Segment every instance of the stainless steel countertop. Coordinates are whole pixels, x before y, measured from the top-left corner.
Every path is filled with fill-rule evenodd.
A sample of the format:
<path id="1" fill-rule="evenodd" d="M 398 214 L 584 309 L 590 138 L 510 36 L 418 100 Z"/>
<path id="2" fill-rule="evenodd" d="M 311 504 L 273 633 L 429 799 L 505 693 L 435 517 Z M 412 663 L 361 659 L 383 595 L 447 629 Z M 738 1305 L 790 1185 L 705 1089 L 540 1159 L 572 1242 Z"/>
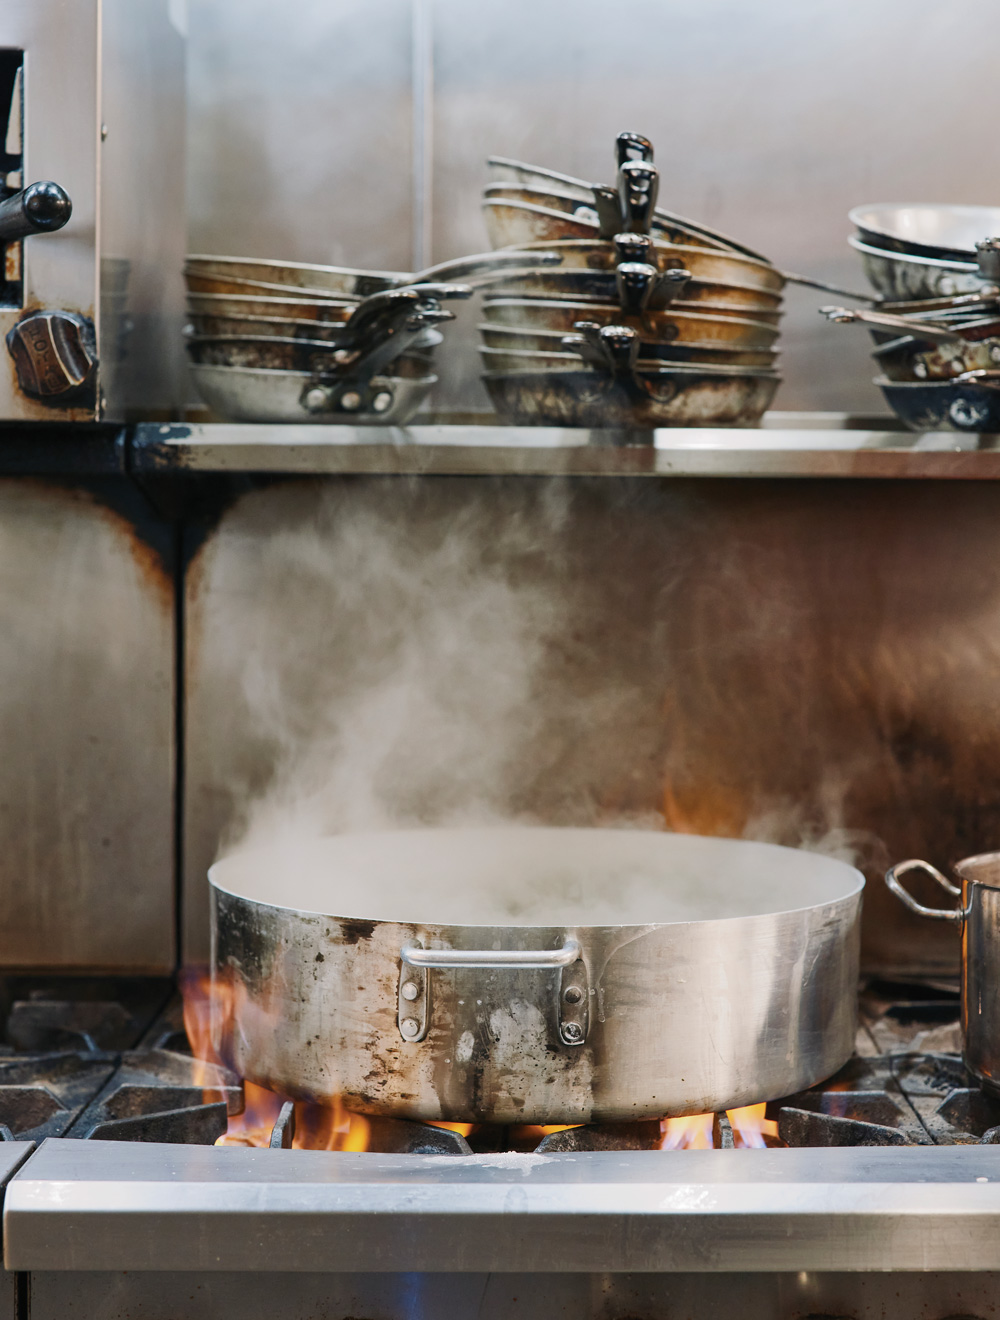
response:
<path id="1" fill-rule="evenodd" d="M 640 1152 L 543 1156 L 427 1157 L 46 1140 L 6 1188 L 3 1246 L 7 1268 L 26 1270 L 498 1271 L 502 1272 L 995 1270 L 1000 1268 L 1000 1147 Z"/>
<path id="2" fill-rule="evenodd" d="M 137 474 L 162 472 L 323 474 L 528 475 L 703 477 L 820 477 L 1000 479 L 1000 439 L 963 433 L 912 433 L 893 426 L 894 418 L 854 418 L 841 414 L 771 413 L 761 429 L 664 429 L 640 434 L 552 428 L 485 425 L 431 425 L 397 428 L 304 425 L 144 424 L 135 428 L 129 464 Z"/>

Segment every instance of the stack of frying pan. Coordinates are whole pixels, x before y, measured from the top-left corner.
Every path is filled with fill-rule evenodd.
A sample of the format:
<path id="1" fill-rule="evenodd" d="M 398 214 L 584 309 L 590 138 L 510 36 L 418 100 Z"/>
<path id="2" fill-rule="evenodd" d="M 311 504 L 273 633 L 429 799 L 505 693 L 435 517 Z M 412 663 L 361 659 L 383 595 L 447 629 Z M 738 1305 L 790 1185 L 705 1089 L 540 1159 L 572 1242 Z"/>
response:
<path id="1" fill-rule="evenodd" d="M 437 381 L 432 371 L 433 351 L 442 338 L 438 327 L 454 317 L 441 303 L 470 295 L 475 285 L 486 284 L 511 270 L 519 274 L 559 258 L 488 254 L 450 262 L 417 274 L 356 270 L 326 266 L 230 257 L 190 256 L 184 269 L 188 292 L 186 344 L 197 390 L 214 412 L 233 421 L 406 424 Z"/>
<path id="2" fill-rule="evenodd" d="M 861 255 L 866 273 L 880 298 L 873 310 L 822 309 L 832 321 L 867 325 L 875 344 L 873 356 L 880 373 L 876 380 L 890 406 L 912 429 L 1000 430 L 1000 239 L 988 236 L 1000 233 L 1000 208 L 885 204 L 856 207 L 849 215 L 858 232 L 848 240 Z"/>
<path id="3" fill-rule="evenodd" d="M 657 208 L 658 177 L 649 140 L 626 132 L 617 138 L 617 186 L 605 187 L 499 157 L 488 161 L 494 180 L 485 190 L 483 203 L 490 240 L 495 247 L 528 255 L 553 254 L 560 258 L 559 268 L 534 270 L 494 283 L 485 301 L 481 335 L 486 387 L 497 411 L 517 422 L 602 427 L 757 425 L 778 387 L 776 346 L 785 276 L 762 257 L 728 238 Z"/>

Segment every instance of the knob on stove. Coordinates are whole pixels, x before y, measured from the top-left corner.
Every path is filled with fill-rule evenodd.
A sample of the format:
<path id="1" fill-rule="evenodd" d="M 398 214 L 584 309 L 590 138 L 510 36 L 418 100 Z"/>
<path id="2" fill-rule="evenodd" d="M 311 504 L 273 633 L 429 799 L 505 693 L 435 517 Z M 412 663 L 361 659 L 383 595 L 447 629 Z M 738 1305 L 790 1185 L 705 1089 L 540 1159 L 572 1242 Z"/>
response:
<path id="1" fill-rule="evenodd" d="M 7 335 L 8 349 L 14 361 L 20 388 L 29 396 L 42 399 L 53 399 L 86 386 L 96 365 L 96 347 L 92 322 L 77 314 L 64 311 L 44 311 L 31 314 L 21 320 Z"/>

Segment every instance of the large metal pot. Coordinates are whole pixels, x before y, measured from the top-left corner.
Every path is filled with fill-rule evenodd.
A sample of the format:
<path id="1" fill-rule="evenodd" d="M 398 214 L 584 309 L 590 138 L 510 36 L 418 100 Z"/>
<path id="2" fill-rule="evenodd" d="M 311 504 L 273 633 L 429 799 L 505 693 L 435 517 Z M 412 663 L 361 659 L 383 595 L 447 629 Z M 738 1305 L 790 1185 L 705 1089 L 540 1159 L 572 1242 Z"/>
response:
<path id="1" fill-rule="evenodd" d="M 214 1044 L 244 1077 L 291 1096 L 329 1103 L 338 1095 L 355 1110 L 427 1120 L 582 1123 L 712 1111 L 790 1094 L 832 1074 L 851 1054 L 854 1042 L 862 877 L 855 869 L 826 857 L 765 844 L 638 831 L 506 827 L 349 835 L 233 855 L 211 867 L 215 1001 L 229 1006 L 213 1020 Z"/>
<path id="2" fill-rule="evenodd" d="M 964 1041 L 963 1058 L 966 1067 L 988 1093 L 1000 1099 L 1000 852 L 970 856 L 952 867 L 962 883 L 957 887 L 932 865 L 916 858 L 891 866 L 884 879 L 888 887 L 912 912 L 923 917 L 952 923 L 961 929 L 961 1018 Z M 901 885 L 901 877 L 915 871 L 929 876 L 951 897 L 960 901 L 955 908 L 931 908 L 920 903 Z"/>

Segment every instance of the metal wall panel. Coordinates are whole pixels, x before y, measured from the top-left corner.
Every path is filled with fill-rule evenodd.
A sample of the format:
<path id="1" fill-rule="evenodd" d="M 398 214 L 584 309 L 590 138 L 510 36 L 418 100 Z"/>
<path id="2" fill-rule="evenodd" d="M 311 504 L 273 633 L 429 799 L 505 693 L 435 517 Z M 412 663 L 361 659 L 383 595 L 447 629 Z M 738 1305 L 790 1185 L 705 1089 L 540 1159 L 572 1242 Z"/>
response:
<path id="1" fill-rule="evenodd" d="M 996 203 L 991 127 L 1000 105 L 988 39 L 996 15 L 990 0 L 815 0 L 807 6 L 792 0 L 637 1 L 623 22 L 596 0 L 412 0 L 419 14 L 416 68 L 428 35 L 433 49 L 432 78 L 418 78 L 417 89 L 434 87 L 428 142 L 433 144 L 432 249 L 438 260 L 487 246 L 478 204 L 487 154 L 507 154 L 588 178 L 610 179 L 613 134 L 630 127 L 651 135 L 657 145 L 664 204 L 736 235 L 787 268 L 863 289 L 859 262 L 846 246 L 848 208 L 861 202 L 886 199 Z M 192 0 L 190 147 L 191 243 L 196 248 L 362 265 L 410 267 L 410 214 L 420 209 L 421 171 L 411 169 L 410 5 L 401 0 L 353 3 L 306 0 L 282 8 L 264 0 Z M 815 311 L 829 296 L 791 289 L 783 337 L 785 384 L 776 399 L 779 409 L 881 410 L 864 332 L 827 326 Z M 487 407 L 478 377 L 474 310 L 463 309 L 440 358 L 442 383 L 431 400 L 435 408 Z"/>
<path id="2" fill-rule="evenodd" d="M 25 479 L 0 479 L 0 748 L 0 908 L 0 966 L 170 970 L 174 958 L 173 838 L 173 581 L 168 546 L 150 525 L 136 490 L 121 477 L 71 487 Z"/>
<path id="3" fill-rule="evenodd" d="M 233 506 L 196 557 L 188 577 L 185 891 L 186 957 L 207 957 L 206 866 L 252 822 L 258 839 L 277 829 L 321 831 L 501 815 L 559 824 L 657 823 L 698 833 L 742 835 L 856 855 L 872 880 L 864 905 L 867 964 L 897 970 L 954 970 L 959 952 L 952 933 L 910 915 L 886 892 L 879 877 L 889 861 L 920 854 L 941 865 L 995 845 L 1000 833 L 1000 702 L 1000 489 L 991 484 L 374 478 L 301 481 L 257 491 Z"/>
<path id="4" fill-rule="evenodd" d="M 269 0 L 192 0 L 190 11 L 188 185 L 191 250 L 406 270 L 411 260 L 411 37 L 409 0 L 305 0 L 282 6 Z"/>
<path id="5" fill-rule="evenodd" d="M 185 28 L 175 0 L 101 0 L 102 55 L 99 116 L 101 121 L 100 276 L 99 338 L 105 406 L 103 415 L 115 420 L 156 416 L 175 417 L 184 401 L 185 364 L 182 344 L 183 294 L 181 267 L 186 248 L 185 173 Z"/>

